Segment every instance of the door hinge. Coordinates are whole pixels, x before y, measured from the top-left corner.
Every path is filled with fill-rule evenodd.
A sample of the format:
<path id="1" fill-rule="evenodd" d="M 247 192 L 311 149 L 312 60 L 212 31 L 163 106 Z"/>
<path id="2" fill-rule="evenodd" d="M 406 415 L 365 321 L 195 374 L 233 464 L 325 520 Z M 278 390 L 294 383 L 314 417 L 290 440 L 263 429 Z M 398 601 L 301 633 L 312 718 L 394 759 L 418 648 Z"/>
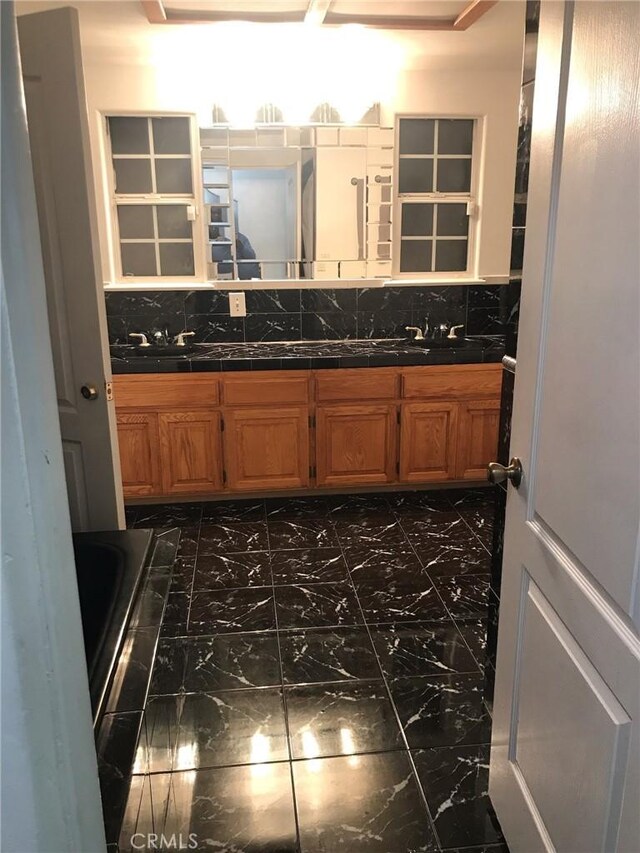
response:
<path id="1" fill-rule="evenodd" d="M 107 381 L 109 382 L 105 382 L 105 388 L 106 400 L 108 401 L 112 401 L 113 399 L 113 386 L 111 381 Z"/>

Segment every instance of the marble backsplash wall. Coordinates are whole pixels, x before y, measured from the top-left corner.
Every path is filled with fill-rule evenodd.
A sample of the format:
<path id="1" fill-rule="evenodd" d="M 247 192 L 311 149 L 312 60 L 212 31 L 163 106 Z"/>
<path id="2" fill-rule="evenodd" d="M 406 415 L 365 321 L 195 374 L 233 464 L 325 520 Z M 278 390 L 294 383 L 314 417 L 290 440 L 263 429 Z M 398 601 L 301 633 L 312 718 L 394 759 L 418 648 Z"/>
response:
<path id="1" fill-rule="evenodd" d="M 507 285 L 474 286 L 457 285 L 433 287 L 413 286 L 373 288 L 245 290 L 247 317 L 229 317 L 228 291 L 110 291 L 105 293 L 110 343 L 130 343 L 128 336 L 131 332 L 150 332 L 167 328 L 172 335 L 186 329 L 196 332 L 194 341 L 199 343 L 316 340 L 366 339 L 406 337 L 405 325 L 423 326 L 428 315 L 431 322 L 465 326 L 462 335 L 498 335 L 506 333 L 511 312 Z"/>

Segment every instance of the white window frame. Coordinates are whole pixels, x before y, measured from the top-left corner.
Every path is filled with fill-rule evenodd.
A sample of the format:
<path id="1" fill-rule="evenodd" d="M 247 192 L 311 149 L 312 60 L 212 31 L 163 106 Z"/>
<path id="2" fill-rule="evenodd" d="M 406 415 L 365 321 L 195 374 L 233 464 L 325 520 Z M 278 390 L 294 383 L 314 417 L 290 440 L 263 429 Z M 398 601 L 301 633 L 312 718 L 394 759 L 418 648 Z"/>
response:
<path id="1" fill-rule="evenodd" d="M 393 242 L 392 275 L 394 280 L 401 281 L 405 280 L 463 282 L 477 279 L 480 221 L 480 179 L 482 156 L 483 120 L 481 116 L 465 114 L 417 113 L 396 113 L 395 120 L 395 133 L 393 211 Z M 474 121 L 472 155 L 435 155 L 435 159 L 471 159 L 471 180 L 469 193 L 399 193 L 400 147 L 400 123 L 402 119 L 459 120 Z M 401 228 L 403 203 L 463 203 L 468 205 L 468 215 L 469 223 L 467 251 L 467 268 L 463 271 L 446 271 L 400 272 L 402 240 Z M 431 155 L 403 155 L 403 158 L 428 159 Z M 434 237 L 432 246 L 435 258 L 436 241 Z M 425 239 L 423 238 L 403 238 L 406 239 Z"/>
<path id="2" fill-rule="evenodd" d="M 195 113 L 114 110 L 103 113 L 103 123 L 108 199 L 109 232 L 111 239 L 110 258 L 113 275 L 112 281 L 116 285 L 130 285 L 137 284 L 151 286 L 158 285 L 195 283 L 206 280 L 205 248 L 203 241 L 201 217 L 202 212 L 199 134 Z M 146 194 L 116 194 L 115 174 L 112 161 L 119 159 L 166 159 L 187 159 L 187 155 L 155 155 L 153 148 L 152 123 L 153 118 L 185 118 L 189 120 L 190 156 L 192 179 L 192 195 L 151 192 Z M 192 239 L 136 238 L 120 241 L 117 207 L 124 205 L 182 205 L 193 208 Z M 194 258 L 194 274 L 189 276 L 127 276 L 123 275 L 120 243 L 153 243 L 158 253 L 161 242 L 174 243 L 192 243 Z M 112 154 L 109 127 L 109 118 L 147 118 L 149 129 L 149 154 Z M 152 181 L 155 181 L 155 169 L 152 168 Z M 158 254 L 155 260 L 160 270 Z"/>

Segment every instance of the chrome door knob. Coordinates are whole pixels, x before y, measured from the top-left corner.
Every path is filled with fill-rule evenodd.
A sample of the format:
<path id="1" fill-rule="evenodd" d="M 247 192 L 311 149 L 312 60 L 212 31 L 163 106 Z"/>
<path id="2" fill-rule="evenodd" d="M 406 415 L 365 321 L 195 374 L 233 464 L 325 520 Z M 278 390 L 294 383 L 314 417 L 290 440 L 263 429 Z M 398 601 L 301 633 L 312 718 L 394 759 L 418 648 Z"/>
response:
<path id="1" fill-rule="evenodd" d="M 510 461 L 509 466 L 505 466 L 496 462 L 489 463 L 487 467 L 487 477 L 488 481 L 494 484 L 499 484 L 508 479 L 516 489 L 518 488 L 522 479 L 523 471 L 520 459 L 514 456 Z"/>
<path id="2" fill-rule="evenodd" d="M 83 397 L 88 400 L 94 400 L 98 398 L 98 391 L 95 386 L 91 385 L 83 385 L 80 390 Z"/>

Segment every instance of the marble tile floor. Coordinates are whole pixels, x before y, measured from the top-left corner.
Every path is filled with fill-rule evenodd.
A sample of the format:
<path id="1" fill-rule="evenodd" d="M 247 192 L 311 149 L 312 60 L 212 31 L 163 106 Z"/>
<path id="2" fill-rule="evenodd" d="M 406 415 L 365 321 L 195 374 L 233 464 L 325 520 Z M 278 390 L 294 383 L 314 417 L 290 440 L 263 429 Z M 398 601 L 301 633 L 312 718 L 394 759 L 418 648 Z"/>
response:
<path id="1" fill-rule="evenodd" d="M 128 508 L 129 526 L 181 531 L 148 692 L 127 712 L 106 714 L 99 736 L 101 769 L 114 784 L 102 787 L 109 851 L 146 850 L 150 832 L 193 845 L 190 849 L 276 853 L 460 851 L 464 853 L 509 853 L 487 797 L 491 719 L 482 697 L 493 497 L 489 490 L 459 490 L 168 505 Z M 136 666 L 134 645 L 130 666 Z"/>

